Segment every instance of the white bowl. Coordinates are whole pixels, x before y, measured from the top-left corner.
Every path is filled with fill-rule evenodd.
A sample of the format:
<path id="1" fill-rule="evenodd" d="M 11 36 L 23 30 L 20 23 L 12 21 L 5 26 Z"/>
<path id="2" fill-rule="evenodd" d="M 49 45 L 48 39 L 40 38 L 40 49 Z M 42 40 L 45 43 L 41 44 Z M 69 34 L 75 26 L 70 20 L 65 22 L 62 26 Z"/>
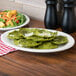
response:
<path id="1" fill-rule="evenodd" d="M 23 15 L 26 17 L 26 21 L 21 25 L 14 27 L 4 28 L 0 28 L 0 31 L 4 31 L 16 29 L 20 28 L 27 25 L 30 21 L 30 19 L 27 15 Z"/>

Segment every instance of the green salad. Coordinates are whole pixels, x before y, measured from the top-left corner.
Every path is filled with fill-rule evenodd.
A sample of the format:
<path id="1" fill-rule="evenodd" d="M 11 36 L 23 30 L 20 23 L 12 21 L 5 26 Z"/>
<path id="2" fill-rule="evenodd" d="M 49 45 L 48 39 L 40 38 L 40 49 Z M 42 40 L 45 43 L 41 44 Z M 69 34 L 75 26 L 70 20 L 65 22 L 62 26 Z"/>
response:
<path id="1" fill-rule="evenodd" d="M 17 12 L 17 10 L 8 10 L 0 12 L 0 28 L 5 28 L 14 27 L 18 26 L 22 24 L 26 21 L 26 17 L 22 14 Z"/>
<path id="2" fill-rule="evenodd" d="M 41 29 L 31 28 L 20 28 L 19 30 L 15 30 L 15 31 L 9 33 L 8 36 L 9 39 L 13 40 L 14 44 L 21 47 L 27 48 L 40 49 L 53 49 L 57 48 L 62 45 L 66 45 L 64 44 L 68 43 L 68 41 L 67 37 L 59 35 L 58 36 L 58 32 L 51 32 L 45 29 Z"/>

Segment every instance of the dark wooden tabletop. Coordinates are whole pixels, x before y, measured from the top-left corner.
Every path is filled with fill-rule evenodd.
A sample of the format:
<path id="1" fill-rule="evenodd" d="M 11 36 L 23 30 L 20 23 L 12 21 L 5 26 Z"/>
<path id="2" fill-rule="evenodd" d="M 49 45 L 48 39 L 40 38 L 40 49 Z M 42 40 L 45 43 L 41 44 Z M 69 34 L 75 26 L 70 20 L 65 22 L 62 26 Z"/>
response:
<path id="1" fill-rule="evenodd" d="M 24 52 L 19 50 L 15 52 L 7 54 L 7 55 L 0 57 L 0 76 L 76 76 L 76 45 L 75 43 L 74 47 L 73 47 L 70 49 L 62 52 L 54 53 L 43 54 L 35 53 Z M 31 22 L 26 26 L 29 27 L 44 28 L 44 27 L 43 24 L 44 26 L 43 22 L 35 20 L 31 20 Z M 74 38 L 76 41 L 76 33 L 72 33 L 74 34 L 71 34 Z M 56 29 L 59 30 L 61 29 Z"/>

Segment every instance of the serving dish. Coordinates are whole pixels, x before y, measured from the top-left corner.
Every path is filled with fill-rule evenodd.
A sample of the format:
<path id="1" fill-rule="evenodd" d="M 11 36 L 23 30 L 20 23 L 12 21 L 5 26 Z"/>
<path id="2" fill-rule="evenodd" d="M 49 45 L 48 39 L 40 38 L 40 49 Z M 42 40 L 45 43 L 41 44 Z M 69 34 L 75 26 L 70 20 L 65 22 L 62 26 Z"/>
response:
<path id="1" fill-rule="evenodd" d="M 1 31 L 5 31 L 15 29 L 20 28 L 27 25 L 30 21 L 30 19 L 27 15 L 23 15 L 23 14 L 18 12 L 15 10 L 8 10 L 10 11 L 6 10 L 5 12 L 0 12 L 0 29 Z M 8 12 L 7 13 L 7 11 L 8 11 Z"/>
<path id="2" fill-rule="evenodd" d="M 57 47 L 59 48 L 53 49 L 38 49 L 26 48 L 20 47 L 15 45 L 12 40 L 8 39 L 7 37 L 9 33 L 14 31 L 15 30 L 8 31 L 4 33 L 1 35 L 1 39 L 5 44 L 14 48 L 18 50 L 26 51 L 29 52 L 42 53 L 46 53 L 57 52 L 66 50 L 72 47 L 75 43 L 75 41 L 73 37 L 68 34 L 58 31 L 54 30 L 48 30 L 47 28 L 48 31 L 53 32 L 58 32 L 58 35 L 66 36 L 68 40 L 68 43 L 64 45 Z M 36 29 L 40 29 L 42 28 L 38 28 Z M 18 30 L 20 29 L 15 29 Z M 32 28 L 31 27 L 31 29 L 32 29 Z"/>

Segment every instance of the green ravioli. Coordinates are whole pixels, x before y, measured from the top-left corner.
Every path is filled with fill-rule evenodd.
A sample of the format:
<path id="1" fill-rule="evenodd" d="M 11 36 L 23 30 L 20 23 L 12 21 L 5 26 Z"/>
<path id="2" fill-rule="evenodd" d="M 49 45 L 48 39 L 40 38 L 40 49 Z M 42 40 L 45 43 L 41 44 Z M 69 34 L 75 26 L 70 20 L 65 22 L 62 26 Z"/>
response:
<path id="1" fill-rule="evenodd" d="M 46 37 L 41 37 L 33 35 L 34 36 L 26 37 L 26 39 L 30 39 L 34 41 L 42 41 L 40 42 L 45 41 L 49 41 L 55 38 L 53 37 L 48 37 L 50 38 Z"/>
<path id="2" fill-rule="evenodd" d="M 28 28 L 20 28 L 19 31 L 21 34 L 31 33 L 30 29 Z"/>
<path id="3" fill-rule="evenodd" d="M 10 39 L 18 39 L 22 38 L 21 34 L 17 31 L 14 31 L 10 33 L 9 32 L 8 37 Z"/>
<path id="4" fill-rule="evenodd" d="M 67 37 L 63 36 L 58 36 L 54 38 L 52 42 L 53 43 L 58 45 L 65 44 L 68 42 L 68 41 Z"/>
<path id="5" fill-rule="evenodd" d="M 54 44 L 53 44 L 50 42 L 44 42 L 44 43 L 37 47 L 35 48 L 38 49 L 53 49 L 58 48 L 58 45 Z"/>
<path id="6" fill-rule="evenodd" d="M 8 38 L 11 39 L 13 39 L 15 45 L 22 47 L 28 48 L 41 49 L 54 49 L 59 47 L 60 45 L 65 44 L 69 41 L 68 40 L 67 37 L 63 36 L 57 36 L 57 32 L 51 32 L 47 30 L 43 29 L 29 28 L 20 28 L 20 29 L 16 31 L 16 30 L 8 34 Z"/>
<path id="7" fill-rule="evenodd" d="M 23 47 L 30 47 L 28 48 L 33 47 L 40 45 L 41 43 L 42 42 L 37 42 L 30 40 L 24 39 L 20 39 L 18 40 L 14 40 L 15 45 L 17 45 Z"/>
<path id="8" fill-rule="evenodd" d="M 35 30 L 34 35 L 41 37 L 50 37 L 58 35 L 57 34 L 57 32 L 51 32 L 47 30 L 43 29 L 36 29 L 36 32 Z"/>
<path id="9" fill-rule="evenodd" d="M 19 33 L 23 35 L 23 37 L 26 37 L 34 35 L 34 31 L 37 29 L 33 29 L 25 28 L 20 28 Z"/>

